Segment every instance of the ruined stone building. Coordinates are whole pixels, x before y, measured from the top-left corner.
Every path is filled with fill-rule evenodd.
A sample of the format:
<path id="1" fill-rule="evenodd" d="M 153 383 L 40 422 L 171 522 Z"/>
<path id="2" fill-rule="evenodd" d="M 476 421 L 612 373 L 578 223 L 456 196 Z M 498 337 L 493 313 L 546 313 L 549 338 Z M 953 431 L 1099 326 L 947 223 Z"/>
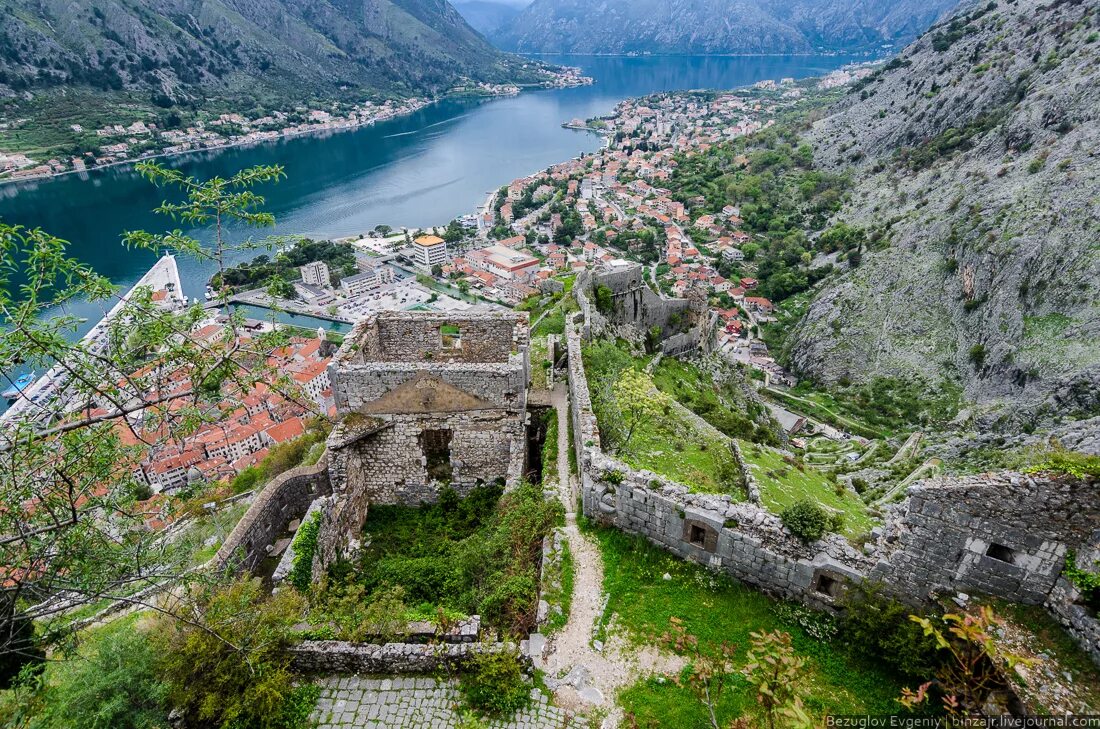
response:
<path id="1" fill-rule="evenodd" d="M 430 312 L 385 312 L 358 324 L 330 364 L 330 375 L 339 421 L 328 443 L 332 492 L 327 517 L 334 537 L 354 539 L 371 503 L 414 505 L 434 502 L 445 485 L 464 495 L 480 483 L 516 483 L 523 475 L 526 463 L 526 427 L 529 327 L 526 313 L 498 312 L 451 316 Z"/>
<path id="2" fill-rule="evenodd" d="M 526 312 L 496 311 L 450 315 L 433 312 L 384 312 L 358 323 L 328 366 L 338 420 L 328 440 L 325 459 L 314 468 L 296 469 L 268 485 L 219 553 L 219 563 L 254 570 L 292 519 L 320 519 L 314 572 L 318 575 L 336 560 L 353 554 L 371 504 L 415 506 L 436 501 L 447 486 L 464 496 L 480 484 L 517 484 L 528 467 L 529 320 Z M 293 551 L 288 548 L 282 562 L 287 562 Z"/>
<path id="3" fill-rule="evenodd" d="M 623 327 L 631 329 L 639 336 L 646 336 L 656 328 L 661 351 L 669 355 L 699 350 L 708 351 L 713 344 L 717 321 L 714 315 L 709 311 L 705 294 L 693 292 L 689 298 L 665 298 L 652 290 L 644 280 L 642 266 L 634 263 L 623 263 L 597 272 L 582 271 L 578 276 L 574 292 L 585 318 L 584 335 L 589 336 L 599 333 L 613 333 L 614 328 Z M 595 303 L 595 292 L 605 286 L 611 293 L 611 306 L 609 311 L 599 312 Z"/>

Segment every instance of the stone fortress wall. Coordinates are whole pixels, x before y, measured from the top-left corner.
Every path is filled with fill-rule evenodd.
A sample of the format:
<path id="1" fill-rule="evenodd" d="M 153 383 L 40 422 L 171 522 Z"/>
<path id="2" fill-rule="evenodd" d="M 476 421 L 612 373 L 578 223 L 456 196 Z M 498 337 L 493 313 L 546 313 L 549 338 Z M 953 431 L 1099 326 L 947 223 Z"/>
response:
<path id="1" fill-rule="evenodd" d="M 705 299 L 677 298 L 666 298 L 654 292 L 644 280 L 642 265 L 629 264 L 598 272 L 581 271 L 573 289 L 585 317 L 584 336 L 618 327 L 631 327 L 644 334 L 657 326 L 661 331 L 660 347 L 663 354 L 674 355 L 697 350 L 710 351 L 715 341 L 717 318 L 707 307 Z M 591 294 L 600 285 L 612 290 L 613 310 L 606 316 L 597 311 Z"/>
<path id="2" fill-rule="evenodd" d="M 834 533 L 808 545 L 786 530 L 779 518 L 753 502 L 736 502 L 727 496 L 690 493 L 688 488 L 644 470 L 635 470 L 603 451 L 581 356 L 583 324 L 579 315 L 566 321 L 567 364 L 575 449 L 580 470 L 583 511 L 590 519 L 639 535 L 678 556 L 729 574 L 768 593 L 834 611 L 851 583 L 880 582 L 888 593 L 911 604 L 925 603 L 937 595 L 971 591 L 1019 602 L 1046 605 L 1100 664 L 1100 623 L 1076 602 L 1079 596 L 1060 575 L 1067 549 L 1088 551 L 1100 538 L 1100 483 L 1063 476 L 1006 473 L 926 480 L 911 486 L 907 500 L 892 512 L 886 524 L 861 551 Z"/>

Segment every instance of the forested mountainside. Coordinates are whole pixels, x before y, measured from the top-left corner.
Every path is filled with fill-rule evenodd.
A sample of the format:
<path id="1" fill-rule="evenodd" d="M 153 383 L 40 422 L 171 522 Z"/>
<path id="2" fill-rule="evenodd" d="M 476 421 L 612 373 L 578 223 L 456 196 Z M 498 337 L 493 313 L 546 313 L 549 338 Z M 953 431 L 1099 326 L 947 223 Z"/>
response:
<path id="1" fill-rule="evenodd" d="M 806 53 L 823 50 L 865 50 L 909 41 L 958 4 L 957 0 L 740 0 L 537 0 L 510 22 L 490 36 L 500 47 L 525 52 L 626 53 Z"/>
<path id="2" fill-rule="evenodd" d="M 65 0 L 0 0 L 0 96 L 58 88 L 84 87 L 142 92 L 163 106 L 219 94 L 288 97 L 357 89 L 417 92 L 443 90 L 463 76 L 488 81 L 516 80 L 523 62 L 495 51 L 446 0 L 92 0 L 84 3 Z"/>
<path id="3" fill-rule="evenodd" d="M 967 399 L 978 404 L 988 425 L 1024 430 L 1050 424 L 1049 415 L 1083 420 L 1100 414 L 1100 72 L 1100 14 L 1097 3 L 1068 0 L 994 0 L 937 25 L 878 72 L 859 84 L 808 132 L 817 163 L 835 172 L 850 171 L 855 187 L 837 218 L 867 231 L 868 243 L 861 264 L 826 282 L 788 343 L 791 366 L 824 382 L 913 375 L 962 385 Z M 1100 427 L 1091 427 L 1093 446 L 1100 448 Z M 1087 438 L 1079 421 L 1075 440 Z"/>

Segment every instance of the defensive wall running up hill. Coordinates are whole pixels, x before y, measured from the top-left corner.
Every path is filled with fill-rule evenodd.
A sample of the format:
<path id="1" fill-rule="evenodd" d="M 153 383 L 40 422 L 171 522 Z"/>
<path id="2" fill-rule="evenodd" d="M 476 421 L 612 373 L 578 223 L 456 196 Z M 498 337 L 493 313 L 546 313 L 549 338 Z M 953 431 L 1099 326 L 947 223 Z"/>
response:
<path id="1" fill-rule="evenodd" d="M 780 518 L 755 503 L 735 501 L 728 496 L 690 493 L 690 489 L 647 471 L 634 469 L 603 451 L 582 359 L 581 315 L 566 321 L 567 364 L 575 449 L 580 470 L 583 511 L 591 519 L 641 536 L 680 557 L 723 572 L 774 595 L 831 610 L 838 609 L 845 592 L 856 582 L 880 582 L 888 593 L 910 604 L 925 603 L 942 594 L 980 593 L 1018 602 L 1045 605 L 1100 664 L 1100 624 L 1080 603 L 1075 590 L 1061 575 L 1068 549 L 1091 554 L 1100 540 L 1100 483 L 1050 474 L 1001 473 L 925 480 L 910 487 L 905 502 L 893 513 L 877 538 L 859 550 L 835 533 L 808 545 L 784 527 Z"/>

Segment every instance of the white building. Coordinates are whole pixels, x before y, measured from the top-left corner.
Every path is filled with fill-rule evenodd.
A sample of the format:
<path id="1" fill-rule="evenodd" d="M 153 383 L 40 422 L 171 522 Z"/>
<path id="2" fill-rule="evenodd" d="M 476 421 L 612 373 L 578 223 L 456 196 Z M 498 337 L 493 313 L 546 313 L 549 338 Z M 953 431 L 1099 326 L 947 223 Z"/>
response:
<path id="1" fill-rule="evenodd" d="M 322 261 L 314 261 L 300 267 L 302 282 L 307 285 L 318 286 L 328 288 L 330 285 L 330 272 L 326 263 Z"/>
<path id="2" fill-rule="evenodd" d="M 377 266 L 366 270 L 362 273 L 342 278 L 341 287 L 349 297 L 353 297 L 368 292 L 388 283 L 392 283 L 395 279 L 393 269 L 387 266 Z"/>
<path id="3" fill-rule="evenodd" d="M 447 260 L 447 248 L 446 243 L 443 239 L 433 235 L 425 235 L 417 238 L 412 242 L 413 258 L 417 263 L 427 268 L 437 265 L 443 265 Z"/>

